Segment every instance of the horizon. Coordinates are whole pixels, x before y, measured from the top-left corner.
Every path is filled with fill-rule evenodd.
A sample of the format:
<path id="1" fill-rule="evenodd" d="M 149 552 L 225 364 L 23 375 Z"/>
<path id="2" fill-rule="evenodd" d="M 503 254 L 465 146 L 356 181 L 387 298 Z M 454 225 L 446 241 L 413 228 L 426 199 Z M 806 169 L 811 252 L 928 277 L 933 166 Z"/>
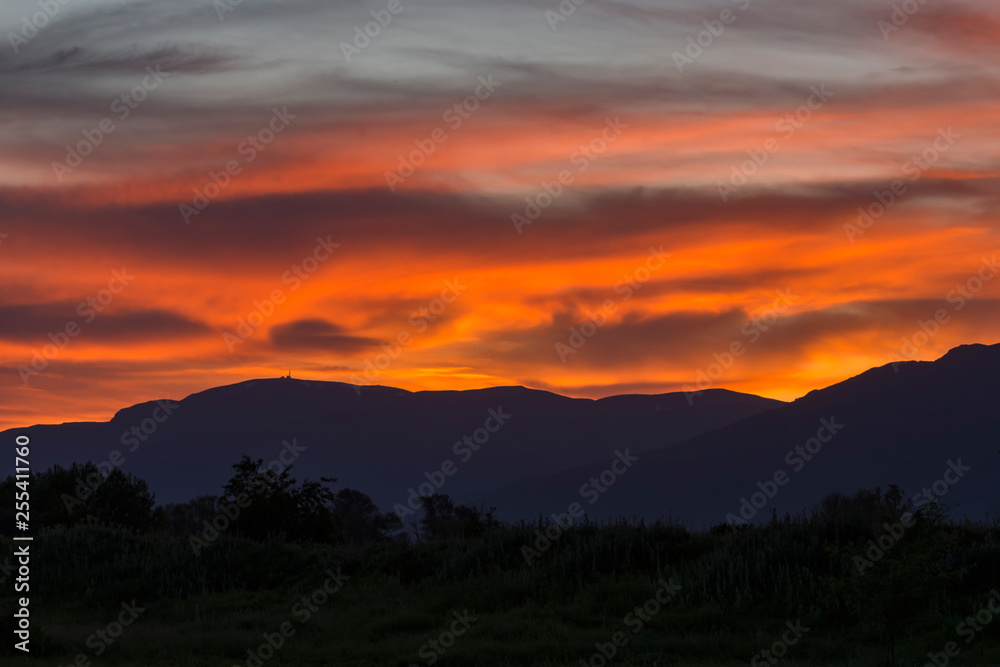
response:
<path id="1" fill-rule="evenodd" d="M 11 94 L 0 162 L 0 321 L 0 426 L 98 418 L 122 405 L 295 369 L 298 377 L 431 390 L 518 384 L 578 397 L 681 391 L 704 382 L 714 363 L 726 367 L 709 385 L 787 401 L 897 358 L 929 361 L 961 343 L 994 343 L 1000 326 L 996 221 L 1000 136 L 994 122 L 999 62 L 1000 8 L 982 0 L 894 15 L 892 7 L 750 0 L 562 4 L 403 2 L 389 20 L 374 8 L 298 0 L 292 5 L 183 1 L 170 5 L 112 0 L 63 7 L 34 27 L 35 0 L 19 0 L 0 7 L 0 79 Z"/>
<path id="2" fill-rule="evenodd" d="M 246 665 L 329 664 L 490 667 L 803 665 L 998 665 L 1000 619 L 1000 455 L 1000 123 L 1000 2 L 992 0 L 109 0 L 7 0 L 0 4 L 0 428 L 9 446 L 0 524 L 0 602 L 9 609 L 4 664 Z"/>
<path id="3" fill-rule="evenodd" d="M 180 402 L 190 397 L 207 391 L 260 381 L 277 380 L 291 380 L 314 383 L 338 384 L 351 387 L 393 389 L 410 393 L 458 391 L 476 391 L 505 388 L 518 388 L 544 392 L 567 398 L 598 401 L 607 398 L 626 396 L 660 396 L 682 394 L 691 394 L 690 402 L 696 401 L 698 392 L 716 390 L 774 400 L 787 404 L 791 403 L 813 391 L 824 389 L 833 385 L 818 387 L 791 399 L 784 399 L 738 391 L 722 386 L 712 386 L 692 392 L 682 391 L 672 391 L 656 393 L 633 392 L 598 396 L 576 396 L 543 388 L 520 385 L 493 385 L 478 387 L 467 387 L 460 389 L 419 389 L 413 390 L 391 385 L 359 385 L 333 380 L 289 376 L 248 378 L 227 384 L 202 388 L 176 399 L 168 396 L 151 397 L 118 407 L 105 419 L 71 421 L 15 425 L 8 426 L 0 423 L 0 431 L 27 428 L 38 425 L 58 425 L 72 423 L 99 423 L 108 422 L 118 411 L 140 404 L 160 400 Z M 983 347 L 1000 346 L 1000 344 L 965 343 L 957 346 L 936 359 L 926 360 L 904 360 L 900 362 L 919 361 L 935 362 L 939 360 L 952 351 L 965 347 L 985 346 Z M 890 365 L 894 362 L 890 362 L 881 366 L 874 366 L 858 374 Z M 858 376 L 854 375 L 832 384 L 836 384 Z"/>

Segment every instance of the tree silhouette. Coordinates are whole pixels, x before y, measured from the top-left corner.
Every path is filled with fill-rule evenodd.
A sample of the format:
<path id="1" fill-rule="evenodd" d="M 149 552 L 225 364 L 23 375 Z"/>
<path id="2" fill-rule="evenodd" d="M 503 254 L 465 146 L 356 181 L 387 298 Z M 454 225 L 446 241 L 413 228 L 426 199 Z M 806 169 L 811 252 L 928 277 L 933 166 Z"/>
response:
<path id="1" fill-rule="evenodd" d="M 330 487 L 337 479 L 321 477 L 319 481 L 305 480 L 300 484 L 290 475 L 290 468 L 277 473 L 270 470 L 263 470 L 263 460 L 244 455 L 233 467 L 235 474 L 223 488 L 223 495 L 219 502 L 231 507 L 234 503 L 240 507 L 239 516 L 233 521 L 235 532 L 250 539 L 262 540 L 277 532 L 294 541 L 368 543 L 384 538 L 387 534 L 401 527 L 402 523 L 395 514 L 382 514 L 370 497 L 360 491 L 343 489 L 335 493 Z"/>
<path id="2" fill-rule="evenodd" d="M 909 503 L 903 503 L 904 493 L 893 484 L 887 492 L 860 492 L 853 498 L 861 504 L 870 521 L 869 539 L 864 544 L 858 543 L 852 549 L 851 561 L 855 575 L 841 583 L 840 588 L 865 625 L 878 633 L 885 649 L 884 666 L 893 667 L 897 664 L 896 648 L 904 632 L 939 606 L 950 582 L 962 574 L 948 568 L 947 553 L 955 540 L 947 525 L 947 510 L 934 500 L 916 509 Z M 901 518 L 908 514 L 913 517 L 905 527 Z"/>
<path id="3" fill-rule="evenodd" d="M 366 543 L 384 539 L 391 531 L 402 529 L 403 521 L 393 512 L 382 513 L 368 495 L 354 489 L 343 489 L 336 494 L 333 500 L 333 517 L 334 523 L 344 540 L 351 543 Z"/>
<path id="4" fill-rule="evenodd" d="M 35 526 L 72 526 L 85 521 L 117 525 L 140 531 L 146 531 L 158 526 L 163 511 L 155 511 L 155 495 L 149 491 L 146 482 L 117 468 L 103 471 L 93 462 L 82 464 L 74 463 L 68 468 L 56 465 L 45 471 L 30 474 L 27 486 L 30 490 L 32 520 Z M 20 490 L 13 476 L 9 476 L 0 485 L 0 494 L 11 498 Z M 0 508 L 0 519 L 6 532 L 13 523 L 13 504 Z"/>
<path id="5" fill-rule="evenodd" d="M 440 539 L 448 537 L 476 537 L 481 535 L 489 528 L 497 526 L 497 522 L 494 516 L 495 508 L 492 508 L 484 514 L 480 509 L 465 505 L 456 506 L 447 494 L 435 494 L 421 497 L 420 502 L 425 514 L 420 523 L 427 539 Z"/>

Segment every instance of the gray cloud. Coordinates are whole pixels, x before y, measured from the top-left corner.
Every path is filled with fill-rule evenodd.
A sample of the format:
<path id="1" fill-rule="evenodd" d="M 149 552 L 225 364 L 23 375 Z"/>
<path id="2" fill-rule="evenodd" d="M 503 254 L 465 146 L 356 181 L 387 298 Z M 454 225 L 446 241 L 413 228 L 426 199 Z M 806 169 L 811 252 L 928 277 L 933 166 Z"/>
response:
<path id="1" fill-rule="evenodd" d="M 104 310 L 100 303 L 92 303 L 85 299 L 78 302 L 45 303 L 34 305 L 10 305 L 0 306 L 0 321 L 5 322 L 0 334 L 0 339 L 25 343 L 42 345 L 50 343 L 49 334 L 58 335 L 67 331 L 67 325 L 75 324 L 79 332 L 75 337 L 94 343 L 140 343 L 152 340 L 185 338 L 206 335 L 211 331 L 208 326 L 182 315 L 163 309 L 113 309 Z"/>
<path id="2" fill-rule="evenodd" d="M 349 335 L 343 328 L 327 320 L 319 318 L 310 318 L 272 327 L 269 333 L 271 341 L 276 348 L 284 350 L 308 350 L 347 354 L 353 354 L 377 347 L 379 342 L 374 339 Z"/>

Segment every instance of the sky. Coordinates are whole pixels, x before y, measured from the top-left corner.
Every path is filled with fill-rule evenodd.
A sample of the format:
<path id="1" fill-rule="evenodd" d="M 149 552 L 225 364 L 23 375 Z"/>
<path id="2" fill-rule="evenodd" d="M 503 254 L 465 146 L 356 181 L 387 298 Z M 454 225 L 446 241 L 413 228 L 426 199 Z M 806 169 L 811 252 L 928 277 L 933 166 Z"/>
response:
<path id="1" fill-rule="evenodd" d="M 894 360 L 933 360 L 958 344 L 999 342 L 1000 251 L 1000 5 L 984 1 L 721 0 L 708 2 L 441 0 L 16 0 L 0 5 L 0 428 L 109 418 L 121 407 L 260 377 L 295 377 L 431 391 L 517 384 L 580 397 L 683 391 L 720 387 L 788 400 Z"/>

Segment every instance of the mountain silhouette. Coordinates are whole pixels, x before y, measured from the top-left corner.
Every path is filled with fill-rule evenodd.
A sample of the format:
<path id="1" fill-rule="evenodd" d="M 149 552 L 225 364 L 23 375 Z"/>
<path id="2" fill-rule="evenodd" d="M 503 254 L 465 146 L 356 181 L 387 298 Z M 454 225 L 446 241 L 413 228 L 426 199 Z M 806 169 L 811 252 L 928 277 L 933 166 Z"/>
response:
<path id="1" fill-rule="evenodd" d="M 295 457 L 291 474 L 298 478 L 337 477 L 338 488 L 353 487 L 368 494 L 384 509 L 406 502 L 411 491 L 432 480 L 444 482 L 432 489 L 456 497 L 494 489 L 531 475 L 547 474 L 607 458 L 617 447 L 628 446 L 637 453 L 661 448 L 781 405 L 779 401 L 722 390 L 707 391 L 692 407 L 682 393 L 615 396 L 598 400 L 576 399 L 516 386 L 463 391 L 408 391 L 382 386 L 357 387 L 349 384 L 280 378 L 254 380 L 196 393 L 180 401 L 151 401 L 120 410 L 109 422 L 43 425 L 7 430 L 9 436 L 26 432 L 31 437 L 34 469 L 40 471 L 52 465 L 88 461 L 112 463 L 146 480 L 160 502 L 182 502 L 201 494 L 216 494 L 233 473 L 231 467 L 244 452 L 266 462 Z M 449 475 L 440 472 L 446 461 L 452 462 Z M 490 416 L 503 413 L 501 426 Z"/>
<path id="2" fill-rule="evenodd" d="M 591 479 L 597 479 L 610 462 L 590 464 L 551 475 L 530 477 L 504 488 L 469 498 L 500 508 L 499 516 L 509 518 L 566 513 L 571 502 L 579 502 L 590 518 L 675 516 L 699 528 L 734 520 L 770 520 L 772 507 L 779 517 L 815 506 L 829 491 L 849 492 L 897 483 L 910 498 L 926 488 L 950 508 L 953 516 L 979 518 L 1000 516 L 1000 493 L 997 486 L 1000 424 L 1000 345 L 976 345 L 959 346 L 935 362 L 904 362 L 882 366 L 734 424 L 696 436 L 673 447 L 648 452 L 591 503 L 593 493 L 584 498 L 579 489 Z M 774 483 L 777 471 L 784 471 L 783 484 Z M 820 443 L 817 432 L 829 441 Z"/>
<path id="3" fill-rule="evenodd" d="M 217 493 L 243 452 L 267 462 L 294 455 L 294 477 L 336 476 L 339 486 L 363 490 L 385 510 L 429 489 L 463 501 L 496 507 L 500 518 L 515 519 L 565 513 L 576 502 L 591 518 L 676 516 L 697 528 L 733 520 L 761 521 L 810 508 L 831 491 L 848 492 L 896 483 L 910 496 L 927 487 L 959 517 L 1000 516 L 1000 494 L 996 490 L 1000 420 L 1000 346 L 968 345 L 955 348 L 935 362 L 906 362 L 882 366 L 788 403 L 720 389 L 708 390 L 690 398 L 682 393 L 578 399 L 517 386 L 461 391 L 406 391 L 394 388 L 290 379 L 260 379 L 198 392 L 178 402 L 151 401 L 120 410 L 108 423 L 74 423 L 9 429 L 6 435 L 30 434 L 35 470 L 76 461 L 112 462 L 146 480 L 160 502 L 181 502 L 200 494 Z"/>

